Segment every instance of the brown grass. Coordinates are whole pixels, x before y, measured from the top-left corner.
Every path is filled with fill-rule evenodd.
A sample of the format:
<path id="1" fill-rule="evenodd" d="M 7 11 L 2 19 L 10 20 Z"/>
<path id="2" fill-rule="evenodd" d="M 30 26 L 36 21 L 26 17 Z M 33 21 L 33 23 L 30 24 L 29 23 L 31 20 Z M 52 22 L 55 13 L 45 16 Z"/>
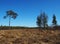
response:
<path id="1" fill-rule="evenodd" d="M 21 29 L 19 30 L 15 29 L 13 30 L 0 30 L 0 44 L 60 44 L 60 30 L 45 30 L 31 29 Z"/>

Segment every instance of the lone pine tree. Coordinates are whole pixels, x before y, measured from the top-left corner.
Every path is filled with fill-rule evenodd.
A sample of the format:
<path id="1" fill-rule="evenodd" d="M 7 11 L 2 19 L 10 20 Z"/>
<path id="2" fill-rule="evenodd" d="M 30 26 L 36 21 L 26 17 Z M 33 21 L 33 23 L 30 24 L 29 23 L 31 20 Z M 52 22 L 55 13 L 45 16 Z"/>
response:
<path id="1" fill-rule="evenodd" d="M 53 14 L 53 18 L 52 22 L 53 26 L 56 26 L 57 24 L 57 22 L 55 14 Z"/>
<path id="2" fill-rule="evenodd" d="M 6 15 L 4 17 L 5 20 L 8 16 L 9 18 L 9 26 L 10 28 L 11 18 L 16 19 L 17 15 L 18 17 L 17 13 L 13 12 L 15 11 L 9 10 L 7 12 L 6 10 Z"/>

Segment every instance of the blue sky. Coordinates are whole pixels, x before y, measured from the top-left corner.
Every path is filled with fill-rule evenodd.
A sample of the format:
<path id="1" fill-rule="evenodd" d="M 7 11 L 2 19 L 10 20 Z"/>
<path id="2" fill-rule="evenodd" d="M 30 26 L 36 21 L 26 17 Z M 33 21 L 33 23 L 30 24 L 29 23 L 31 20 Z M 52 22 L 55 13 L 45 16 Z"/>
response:
<path id="1" fill-rule="evenodd" d="M 48 16 L 48 24 L 51 25 L 52 24 L 51 21 L 52 23 L 52 18 L 53 14 L 55 14 L 59 25 L 60 23 L 60 0 L 0 0 L 0 25 L 1 25 L 5 26 L 4 25 L 8 26 L 8 18 L 4 19 L 3 18 L 4 15 L 5 17 L 6 13 L 7 10 L 11 10 L 15 11 L 18 15 L 18 17 L 14 20 L 15 19 L 11 19 L 11 26 L 23 26 L 34 27 L 38 26 L 36 24 L 36 20 L 37 16 L 41 13 L 41 10 L 47 14 Z"/>

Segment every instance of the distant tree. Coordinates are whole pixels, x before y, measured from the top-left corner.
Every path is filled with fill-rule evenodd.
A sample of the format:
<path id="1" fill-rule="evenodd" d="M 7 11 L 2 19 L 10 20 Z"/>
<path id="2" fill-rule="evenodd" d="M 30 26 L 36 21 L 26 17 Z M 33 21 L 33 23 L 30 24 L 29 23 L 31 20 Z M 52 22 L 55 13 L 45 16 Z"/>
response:
<path id="1" fill-rule="evenodd" d="M 10 24 L 11 18 L 16 19 L 17 15 L 18 17 L 17 13 L 13 12 L 15 11 L 9 10 L 7 12 L 6 10 L 6 15 L 4 17 L 5 20 L 8 16 L 9 18 L 9 26 L 10 28 Z"/>
<path id="2" fill-rule="evenodd" d="M 53 26 L 56 26 L 57 24 L 57 22 L 55 14 L 53 14 L 53 18 L 52 22 Z"/>
<path id="3" fill-rule="evenodd" d="M 36 22 L 39 28 L 40 27 L 44 27 L 44 28 L 48 26 L 47 22 L 48 20 L 48 16 L 44 13 L 46 12 L 42 12 L 37 18 L 37 22 Z"/>
<path id="4" fill-rule="evenodd" d="M 41 23 L 42 25 L 41 20 L 41 15 L 37 17 L 37 23 L 38 27 L 41 27 Z"/>

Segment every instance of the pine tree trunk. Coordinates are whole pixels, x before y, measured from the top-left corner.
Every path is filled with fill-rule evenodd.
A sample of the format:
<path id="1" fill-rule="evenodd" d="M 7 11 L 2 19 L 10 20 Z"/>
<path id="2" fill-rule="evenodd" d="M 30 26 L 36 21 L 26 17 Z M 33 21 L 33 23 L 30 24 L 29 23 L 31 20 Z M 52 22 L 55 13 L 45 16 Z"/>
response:
<path id="1" fill-rule="evenodd" d="M 9 30 L 10 28 L 10 23 L 11 17 L 9 15 Z"/>

